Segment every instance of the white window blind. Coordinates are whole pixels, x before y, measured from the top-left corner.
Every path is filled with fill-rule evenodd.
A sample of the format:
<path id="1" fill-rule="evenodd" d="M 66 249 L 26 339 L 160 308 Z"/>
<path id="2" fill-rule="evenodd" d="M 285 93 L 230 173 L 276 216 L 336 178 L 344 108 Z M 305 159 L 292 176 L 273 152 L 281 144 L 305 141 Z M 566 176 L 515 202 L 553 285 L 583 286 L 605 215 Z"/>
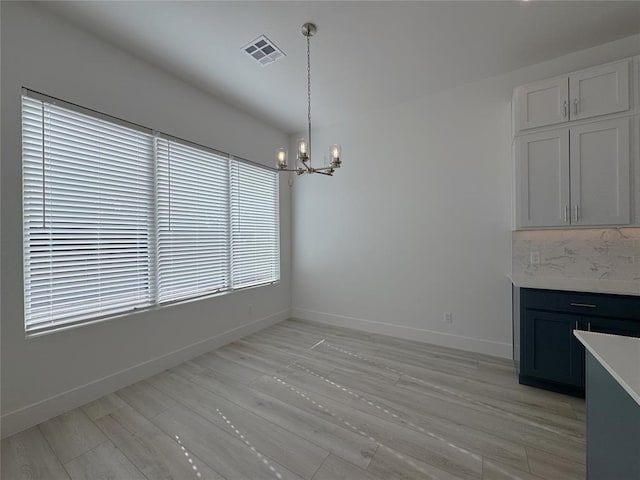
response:
<path id="1" fill-rule="evenodd" d="M 151 135 L 32 98 L 23 96 L 23 199 L 25 314 L 27 330 L 59 325 L 112 314 L 150 305 L 150 260 L 149 241 L 153 211 L 153 144 Z"/>
<path id="2" fill-rule="evenodd" d="M 242 288 L 276 281 L 280 278 L 279 261 L 279 216 L 278 173 L 253 165 L 232 159 L 231 164 L 231 218 L 232 284 L 233 288 Z"/>
<path id="3" fill-rule="evenodd" d="M 159 301 L 163 302 L 193 297 L 211 293 L 229 288 L 229 158 L 163 138 L 158 138 L 156 150 L 157 155 L 158 219 L 158 263 Z"/>
<path id="4" fill-rule="evenodd" d="M 24 272 L 25 328 L 28 332 L 44 331 L 163 303 L 274 282 L 280 279 L 278 173 L 212 150 L 158 134 L 142 127 L 25 90 L 22 101 Z"/>

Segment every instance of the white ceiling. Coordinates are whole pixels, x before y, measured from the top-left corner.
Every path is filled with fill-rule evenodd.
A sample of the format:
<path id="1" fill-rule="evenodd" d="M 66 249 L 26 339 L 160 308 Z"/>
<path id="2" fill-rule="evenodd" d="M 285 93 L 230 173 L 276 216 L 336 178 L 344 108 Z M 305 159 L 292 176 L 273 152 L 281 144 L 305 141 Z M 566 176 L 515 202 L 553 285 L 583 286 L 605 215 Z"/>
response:
<path id="1" fill-rule="evenodd" d="M 588 1 L 552 2 L 487 2 L 483 1 L 461 2 L 338 2 L 316 1 L 288 2 L 227 2 L 153 1 L 131 2 L 105 1 L 83 2 L 43 2 L 47 8 L 128 51 L 172 73 L 197 87 L 274 124 L 288 133 L 303 130 L 306 119 L 306 89 L 305 42 L 299 27 L 306 21 L 317 23 L 318 33 L 312 40 L 313 119 L 315 124 L 326 124 L 375 108 L 397 103 L 634 34 L 640 31 L 640 2 Z M 263 68 L 242 52 L 241 47 L 263 33 L 286 53 L 287 57 Z"/>

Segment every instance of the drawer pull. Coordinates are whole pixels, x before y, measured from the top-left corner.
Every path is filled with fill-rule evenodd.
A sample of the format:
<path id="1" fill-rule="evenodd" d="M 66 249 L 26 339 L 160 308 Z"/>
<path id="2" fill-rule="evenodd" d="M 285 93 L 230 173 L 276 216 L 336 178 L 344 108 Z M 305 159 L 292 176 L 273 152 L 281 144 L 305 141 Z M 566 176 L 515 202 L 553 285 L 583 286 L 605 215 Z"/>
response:
<path id="1" fill-rule="evenodd" d="M 570 306 L 578 307 L 595 308 L 598 306 L 594 304 L 578 303 L 570 303 Z"/>

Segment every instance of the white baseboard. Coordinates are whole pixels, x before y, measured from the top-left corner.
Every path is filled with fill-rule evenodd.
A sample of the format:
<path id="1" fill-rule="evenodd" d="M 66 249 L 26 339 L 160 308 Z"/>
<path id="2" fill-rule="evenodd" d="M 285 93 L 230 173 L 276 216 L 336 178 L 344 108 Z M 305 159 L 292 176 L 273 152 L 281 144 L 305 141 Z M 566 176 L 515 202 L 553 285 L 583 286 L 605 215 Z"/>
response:
<path id="1" fill-rule="evenodd" d="M 292 317 L 336 326 L 340 326 L 368 332 L 427 343 L 479 353 L 508 359 L 512 359 L 512 344 L 469 337 L 398 325 L 346 316 L 292 307 Z"/>
<path id="2" fill-rule="evenodd" d="M 69 390 L 7 413 L 0 417 L 0 430 L 3 438 L 31 427 L 63 413 L 78 407 L 126 386 L 156 374 L 202 354 L 215 349 L 291 317 L 291 310 L 287 309 L 249 323 L 221 333 L 168 353 Z"/>

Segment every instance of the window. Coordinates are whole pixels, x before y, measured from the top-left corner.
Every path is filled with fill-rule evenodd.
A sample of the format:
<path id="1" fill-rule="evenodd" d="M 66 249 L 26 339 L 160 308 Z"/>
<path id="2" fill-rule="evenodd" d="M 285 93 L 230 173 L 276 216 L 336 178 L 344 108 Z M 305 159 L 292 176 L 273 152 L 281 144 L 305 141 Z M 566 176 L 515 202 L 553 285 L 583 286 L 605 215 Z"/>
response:
<path id="1" fill-rule="evenodd" d="M 25 327 L 28 332 L 41 331 L 159 304 L 279 281 L 278 174 L 274 171 L 233 158 L 228 155 L 181 141 L 28 91 L 22 99 L 24 268 Z"/>
<path id="2" fill-rule="evenodd" d="M 229 274 L 229 159 L 169 140 L 157 139 L 158 173 L 158 292 L 159 302 L 176 300 L 227 289 L 230 285 Z"/>
<path id="3" fill-rule="evenodd" d="M 26 328 L 32 329 L 105 315 L 150 305 L 150 274 L 149 235 L 152 222 L 152 164 L 153 136 L 30 98 L 23 97 L 23 199 L 25 302 Z"/>
<path id="4" fill-rule="evenodd" d="M 278 176 L 272 172 L 233 159 L 231 167 L 231 215 L 232 237 L 232 278 L 234 289 L 272 282 L 279 278 L 279 239 Z"/>

